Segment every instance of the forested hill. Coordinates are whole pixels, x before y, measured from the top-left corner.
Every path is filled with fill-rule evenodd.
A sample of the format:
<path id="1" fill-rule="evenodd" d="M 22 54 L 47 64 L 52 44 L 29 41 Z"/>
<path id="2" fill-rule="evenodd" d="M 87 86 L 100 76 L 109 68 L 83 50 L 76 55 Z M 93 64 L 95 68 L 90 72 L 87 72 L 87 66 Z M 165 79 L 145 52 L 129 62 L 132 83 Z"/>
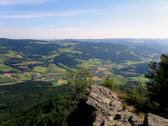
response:
<path id="1" fill-rule="evenodd" d="M 153 40 L 121 39 L 116 39 L 88 40 L 34 40 L 26 39 L 28 40 L 20 39 L 8 39 L 0 38 L 0 57 L 1 55 L 0 64 L 0 83 L 21 82 L 25 80 L 36 80 L 51 81 L 57 84 L 61 82 L 62 83 L 66 83 L 65 70 L 70 69 L 75 69 L 78 67 L 84 67 L 91 68 L 92 72 L 95 76 L 96 80 L 101 80 L 105 76 L 110 73 L 121 77 L 118 78 L 123 80 L 123 78 L 137 80 L 137 77 L 141 77 L 148 72 L 148 63 L 152 61 L 158 61 L 161 54 L 164 54 L 168 52 L 168 47 L 164 44 L 157 44 L 160 43 L 165 43 L 166 40 Z"/>
<path id="2" fill-rule="evenodd" d="M 0 46 L 3 46 L 14 51 L 21 52 L 25 54 L 26 55 L 36 54 L 41 55 L 53 54 L 53 50 L 54 51 L 67 57 L 67 53 L 75 59 L 81 60 L 97 58 L 96 59 L 106 60 L 110 60 L 114 62 L 124 62 L 129 60 L 135 61 L 139 61 L 143 59 L 148 58 L 148 59 L 155 58 L 153 59 L 159 58 L 160 54 L 164 53 L 168 51 L 167 46 L 166 48 L 164 44 L 166 40 L 161 40 L 159 41 L 163 44 L 158 44 L 159 40 L 132 40 L 124 39 L 94 40 L 52 40 L 48 41 L 38 40 L 24 40 L 18 39 L 20 40 L 5 39 L 1 38 L 0 41 Z"/>
<path id="3" fill-rule="evenodd" d="M 127 115 L 127 110 L 131 110 L 133 113 L 137 110 L 137 114 L 144 113 L 152 112 L 162 116 L 167 117 L 167 103 L 165 101 L 165 95 L 167 98 L 167 56 L 162 54 L 168 53 L 168 46 L 165 44 L 151 43 L 155 40 L 130 40 L 125 39 L 115 40 L 33 40 L 24 40 L 0 39 L 0 119 L 0 125 L 5 126 L 30 126 L 34 125 L 41 126 L 48 126 L 52 125 L 65 126 L 73 123 L 72 120 L 77 118 L 69 116 L 78 114 L 78 105 L 83 102 L 85 102 L 88 91 L 89 85 L 95 84 L 104 86 L 118 93 L 117 95 L 123 99 L 126 104 L 120 105 L 118 110 L 122 107 L 124 112 L 122 113 L 115 114 L 117 120 L 120 120 L 123 124 L 124 122 L 122 114 Z M 95 102 L 103 100 L 103 104 L 108 104 L 108 106 L 113 107 L 113 103 L 109 99 L 100 97 L 96 98 L 98 94 L 90 97 L 95 98 Z M 157 87 L 147 87 L 155 82 L 157 82 Z M 135 118 L 130 115 L 126 120 L 127 122 Z M 99 92 L 96 87 L 91 94 Z M 135 106 L 136 110 L 131 108 L 127 104 Z M 106 106 L 103 111 L 107 110 L 107 116 L 109 116 L 108 111 Z M 93 106 L 88 107 L 89 113 Z M 156 61 L 152 64 L 148 65 L 151 61 Z M 83 116 L 88 117 L 86 112 Z M 165 43 L 165 40 L 160 40 L 161 42 Z M 86 109 L 81 109 L 82 113 Z M 155 96 L 157 92 L 157 99 Z"/>

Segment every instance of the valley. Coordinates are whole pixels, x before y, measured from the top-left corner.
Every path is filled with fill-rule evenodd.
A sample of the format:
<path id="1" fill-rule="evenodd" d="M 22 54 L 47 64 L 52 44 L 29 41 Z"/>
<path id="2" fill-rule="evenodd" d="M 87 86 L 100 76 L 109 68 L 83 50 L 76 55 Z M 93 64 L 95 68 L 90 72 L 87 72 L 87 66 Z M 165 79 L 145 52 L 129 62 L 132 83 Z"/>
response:
<path id="1" fill-rule="evenodd" d="M 0 0 L 0 126 L 168 126 L 168 28 L 168 0 L 69 0 Z"/>
<path id="2" fill-rule="evenodd" d="M 148 64 L 152 61 L 157 61 L 160 55 L 168 52 L 167 48 L 168 46 L 163 45 L 159 45 L 159 47 L 154 44 L 150 44 L 136 43 L 131 44 L 126 40 L 117 40 L 118 44 L 113 40 L 95 40 L 54 40 L 50 41 L 38 40 L 18 40 L 4 39 L 0 39 L 0 85 L 6 85 L 10 84 L 17 83 L 29 80 L 40 81 L 52 82 L 53 86 L 58 86 L 67 83 L 66 70 L 75 70 L 79 67 L 90 69 L 90 70 L 93 75 L 93 80 L 97 83 L 101 83 L 104 77 L 110 74 L 112 74 L 115 80 L 117 81 L 121 80 L 117 83 L 123 84 L 127 81 L 140 81 L 138 80 L 146 81 L 144 76 L 148 71 Z"/>
<path id="3" fill-rule="evenodd" d="M 150 105 L 145 103 L 148 101 L 146 86 L 150 79 L 145 76 L 150 70 L 149 63 L 153 61 L 160 61 L 160 54 L 168 54 L 168 46 L 164 44 L 147 44 L 146 40 L 142 40 L 146 43 L 133 43 L 123 39 L 113 40 L 44 40 L 28 40 L 0 39 L 0 116 L 0 125 L 5 126 L 12 126 L 35 125 L 39 126 L 44 125 L 48 126 L 53 125 L 66 126 L 74 123 L 82 123 L 83 115 L 78 122 L 72 119 L 75 118 L 75 111 L 78 111 L 78 104 L 82 104 L 87 95 L 86 89 L 90 85 L 98 85 L 107 87 L 118 94 L 124 100 L 123 107 L 128 109 L 128 103 L 137 107 L 141 111 L 145 113 L 152 111 Z M 81 106 L 79 110 L 83 109 Z M 133 110 L 131 113 L 135 113 Z"/>

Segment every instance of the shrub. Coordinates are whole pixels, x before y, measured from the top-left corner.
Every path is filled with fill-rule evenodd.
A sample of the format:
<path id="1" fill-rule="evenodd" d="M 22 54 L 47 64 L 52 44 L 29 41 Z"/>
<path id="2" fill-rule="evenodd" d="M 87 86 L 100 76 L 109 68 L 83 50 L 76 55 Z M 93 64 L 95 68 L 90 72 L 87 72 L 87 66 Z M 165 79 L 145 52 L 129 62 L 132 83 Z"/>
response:
<path id="1" fill-rule="evenodd" d="M 103 86 L 104 86 L 114 91 L 118 90 L 119 88 L 119 87 L 114 81 L 114 80 L 111 75 L 109 75 L 104 79 Z"/>
<path id="2" fill-rule="evenodd" d="M 87 94 L 87 89 L 89 85 L 93 84 L 91 77 L 92 77 L 91 72 L 90 74 L 89 70 L 85 69 L 80 69 L 76 71 L 69 71 L 67 72 L 68 84 L 72 91 L 74 96 L 74 101 L 76 102 L 79 100 L 77 99 L 85 98 L 85 97 Z"/>

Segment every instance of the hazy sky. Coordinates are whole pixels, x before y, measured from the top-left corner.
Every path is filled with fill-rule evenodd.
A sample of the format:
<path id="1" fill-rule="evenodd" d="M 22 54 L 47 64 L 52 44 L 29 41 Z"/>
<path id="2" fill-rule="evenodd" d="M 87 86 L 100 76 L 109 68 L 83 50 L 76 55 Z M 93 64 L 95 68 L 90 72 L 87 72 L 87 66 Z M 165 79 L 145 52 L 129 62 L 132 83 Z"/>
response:
<path id="1" fill-rule="evenodd" d="M 53 39 L 76 38 L 168 38 L 168 0 L 0 0 L 0 37 L 17 38 L 24 38 L 47 39 Z"/>

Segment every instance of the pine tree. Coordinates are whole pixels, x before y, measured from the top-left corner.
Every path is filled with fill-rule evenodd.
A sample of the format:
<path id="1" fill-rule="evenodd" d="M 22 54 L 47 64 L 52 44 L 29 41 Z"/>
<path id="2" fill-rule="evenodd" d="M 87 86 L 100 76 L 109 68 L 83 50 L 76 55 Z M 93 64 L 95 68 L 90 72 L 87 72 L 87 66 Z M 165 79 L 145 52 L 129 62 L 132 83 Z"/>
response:
<path id="1" fill-rule="evenodd" d="M 149 90 L 150 94 L 149 96 L 151 101 L 156 103 L 158 104 L 158 108 L 160 108 L 159 112 L 160 111 L 162 113 L 168 113 L 168 55 L 162 55 L 160 59 L 161 59 L 159 63 L 156 62 L 152 62 L 150 65 L 151 70 L 150 71 L 148 75 L 147 76 L 150 80 L 147 86 L 148 88 L 148 92 Z"/>

